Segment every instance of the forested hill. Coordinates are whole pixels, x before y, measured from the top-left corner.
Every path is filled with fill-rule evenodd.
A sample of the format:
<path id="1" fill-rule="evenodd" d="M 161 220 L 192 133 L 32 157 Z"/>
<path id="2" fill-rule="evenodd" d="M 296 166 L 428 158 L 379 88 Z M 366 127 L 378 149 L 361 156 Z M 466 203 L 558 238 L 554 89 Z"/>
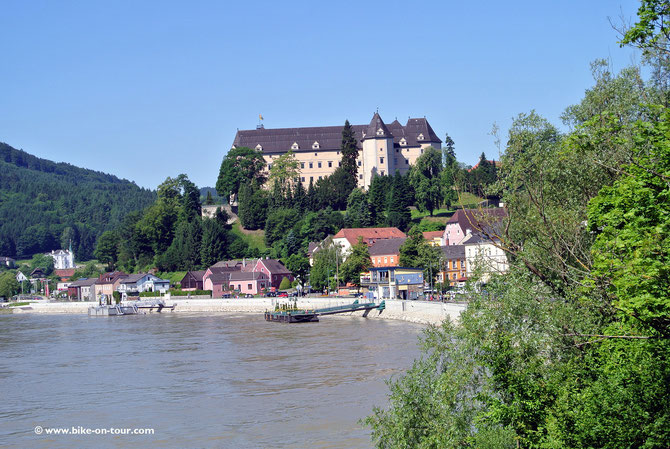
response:
<path id="1" fill-rule="evenodd" d="M 91 258 L 97 238 L 103 231 L 115 228 L 129 212 L 142 209 L 153 203 L 156 197 L 155 192 L 139 187 L 134 183 L 108 174 L 77 167 L 67 163 L 57 163 L 39 158 L 0 142 L 0 256 L 20 257 L 67 247 L 71 241 L 77 260 Z"/>

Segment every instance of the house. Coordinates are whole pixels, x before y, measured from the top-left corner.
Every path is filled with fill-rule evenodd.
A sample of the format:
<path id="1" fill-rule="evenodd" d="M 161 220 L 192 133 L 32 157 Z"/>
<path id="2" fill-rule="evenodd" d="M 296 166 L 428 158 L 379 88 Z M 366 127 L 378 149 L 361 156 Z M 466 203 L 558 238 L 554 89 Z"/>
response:
<path id="1" fill-rule="evenodd" d="M 7 267 L 8 268 L 14 268 L 15 266 L 15 260 L 12 258 L 2 256 L 4 257 L 0 257 L 0 265 L 3 265 Z"/>
<path id="2" fill-rule="evenodd" d="M 228 291 L 229 280 L 231 273 L 241 271 L 242 265 L 233 264 L 229 264 L 222 262 L 218 262 L 218 263 L 208 268 L 203 275 L 203 290 L 208 290 L 212 291 L 212 298 L 219 298 L 223 296 L 224 292 Z"/>
<path id="3" fill-rule="evenodd" d="M 16 277 L 16 281 L 20 283 L 26 281 L 28 281 L 28 279 L 21 271 L 17 271 Z"/>
<path id="4" fill-rule="evenodd" d="M 141 273 L 139 274 L 132 274 L 125 277 L 121 280 L 116 290 L 122 295 L 123 300 L 130 296 L 139 296 L 139 293 L 144 292 L 159 292 L 164 293 L 168 291 L 170 286 L 170 280 L 161 279 L 152 274 L 146 273 Z"/>
<path id="5" fill-rule="evenodd" d="M 67 250 L 63 250 L 53 251 L 49 254 L 54 260 L 54 269 L 62 269 L 75 268 L 74 259 L 74 255 L 71 249 Z"/>
<path id="6" fill-rule="evenodd" d="M 291 271 L 286 268 L 281 262 L 275 259 L 257 259 L 252 265 L 252 269 L 249 271 L 256 272 L 262 272 L 268 277 L 271 287 L 278 289 L 283 279 L 286 278 L 293 283 L 294 279 L 295 279 Z"/>
<path id="7" fill-rule="evenodd" d="M 464 238 L 470 233 L 474 234 L 493 227 L 498 226 L 507 216 L 506 208 L 500 207 L 498 208 L 466 209 L 459 209 L 450 217 L 446 224 L 443 234 L 443 241 L 445 245 L 456 245 L 461 244 Z"/>
<path id="8" fill-rule="evenodd" d="M 444 263 L 443 268 L 438 275 L 438 282 L 445 284 L 448 282 L 450 286 L 454 286 L 458 283 L 463 282 L 467 274 L 466 265 L 465 245 L 447 245 L 440 247 L 442 251 L 442 255 Z"/>
<path id="9" fill-rule="evenodd" d="M 506 273 L 509 269 L 509 264 L 504 250 L 499 247 L 500 242 L 496 239 L 493 240 L 481 234 L 472 234 L 462 241 L 465 247 L 466 269 L 466 275 L 469 279 L 476 273 L 481 274 L 481 278 L 482 282 L 487 282 L 490 278 L 492 274 L 499 274 Z"/>
<path id="10" fill-rule="evenodd" d="M 384 239 L 378 240 L 371 244 L 368 249 L 372 264 L 373 267 L 383 267 L 398 266 L 400 253 L 399 250 L 402 245 L 406 240 L 405 236 L 400 238 Z"/>
<path id="11" fill-rule="evenodd" d="M 180 289 L 184 291 L 188 291 L 203 290 L 203 277 L 205 273 L 205 269 L 200 271 L 188 271 L 185 275 L 180 282 Z"/>
<path id="12" fill-rule="evenodd" d="M 88 301 L 96 301 L 94 286 L 98 278 L 84 278 L 71 282 L 68 287 L 68 297 L 73 300 Z"/>
<path id="13" fill-rule="evenodd" d="M 396 267 L 377 267 L 371 268 L 369 278 L 364 279 L 363 285 L 367 286 L 370 291 L 375 291 L 377 299 L 417 299 L 423 292 L 424 283 L 423 270 L 419 268 Z"/>
<path id="14" fill-rule="evenodd" d="M 443 240 L 444 231 L 428 231 L 422 233 L 424 238 L 428 243 L 429 245 L 434 246 L 444 246 L 444 238 Z"/>
<path id="15" fill-rule="evenodd" d="M 47 275 L 45 274 L 45 270 L 44 268 L 40 268 L 38 267 L 33 270 L 30 275 L 31 282 L 35 280 L 47 279 Z"/>
<path id="16" fill-rule="evenodd" d="M 392 175 L 397 171 L 404 175 L 427 147 L 441 148 L 441 141 L 425 118 L 410 118 L 404 126 L 396 120 L 386 126 L 379 113 L 374 113 L 369 124 L 352 125 L 359 153 L 357 158 L 358 172 L 358 186 L 367 189 L 370 185 L 372 178 L 377 175 Z M 298 180 L 306 186 L 332 174 L 340 164 L 341 158 L 340 152 L 343 126 L 333 126 L 267 129 L 262 124 L 253 130 L 238 130 L 231 148 L 248 147 L 262 152 L 268 172 L 276 159 L 291 151 L 300 165 Z"/>
<path id="17" fill-rule="evenodd" d="M 245 272 L 241 271 L 239 272 L 234 272 L 230 274 L 229 285 L 230 290 L 234 290 L 242 294 L 251 294 L 255 295 L 260 293 L 261 291 L 270 287 L 270 279 L 266 273 L 260 271 L 252 272 Z"/>
<path id="18" fill-rule="evenodd" d="M 333 238 L 333 244 L 338 245 L 346 259 L 346 255 L 350 252 L 352 246 L 358 243 L 359 237 L 369 246 L 380 240 L 389 239 L 406 238 L 406 234 L 401 231 L 396 227 L 386 227 L 382 228 L 342 228 Z"/>
<path id="19" fill-rule="evenodd" d="M 105 273 L 100 275 L 98 279 L 94 285 L 94 297 L 98 299 L 101 295 L 105 295 L 109 299 L 113 294 L 113 292 L 117 290 L 122 280 L 128 276 L 126 273 L 117 271 Z"/>

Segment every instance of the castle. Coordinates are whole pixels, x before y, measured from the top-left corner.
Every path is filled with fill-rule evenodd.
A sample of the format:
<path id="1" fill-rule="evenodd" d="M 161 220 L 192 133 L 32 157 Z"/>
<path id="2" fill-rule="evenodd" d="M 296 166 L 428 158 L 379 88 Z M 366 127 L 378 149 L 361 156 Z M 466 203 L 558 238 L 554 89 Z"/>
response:
<path id="1" fill-rule="evenodd" d="M 441 142 L 425 118 L 410 118 L 404 126 L 396 120 L 386 126 L 379 114 L 375 113 L 368 125 L 352 125 L 359 150 L 357 161 L 358 169 L 358 186 L 367 189 L 375 175 L 393 175 L 396 171 L 405 174 L 427 147 L 441 149 Z M 310 183 L 331 175 L 341 163 L 340 150 L 343 126 L 266 129 L 261 124 L 254 130 L 238 130 L 233 143 L 232 147 L 247 147 L 261 151 L 269 171 L 274 160 L 291 150 L 300 164 L 299 180 L 306 188 Z"/>

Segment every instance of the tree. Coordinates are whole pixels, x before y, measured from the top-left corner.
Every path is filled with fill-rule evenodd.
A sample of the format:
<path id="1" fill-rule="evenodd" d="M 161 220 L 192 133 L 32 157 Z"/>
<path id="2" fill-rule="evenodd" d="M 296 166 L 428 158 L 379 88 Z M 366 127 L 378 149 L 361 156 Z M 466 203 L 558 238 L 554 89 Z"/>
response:
<path id="1" fill-rule="evenodd" d="M 407 230 L 411 221 L 411 214 L 409 209 L 411 193 L 406 179 L 398 171 L 392 180 L 392 185 L 387 197 L 386 225 L 392 227 L 396 227 L 403 231 Z"/>
<path id="2" fill-rule="evenodd" d="M 442 255 L 441 251 L 438 247 L 432 246 L 425 240 L 422 233 L 416 225 L 410 231 L 407 238 L 399 250 L 399 266 L 422 268 L 424 273 L 424 279 L 428 282 L 434 281 L 442 264 Z"/>
<path id="3" fill-rule="evenodd" d="M 346 119 L 342 133 L 342 140 L 340 149 L 341 155 L 341 166 L 344 172 L 348 173 L 351 177 L 354 187 L 356 184 L 358 179 L 357 175 L 358 171 L 357 163 L 357 159 L 359 155 L 355 133 L 355 132 L 347 119 Z"/>
<path id="4" fill-rule="evenodd" d="M 364 243 L 362 237 L 359 237 L 357 244 L 353 245 L 346 259 L 342 264 L 340 268 L 340 277 L 344 282 L 354 284 L 359 290 L 361 285 L 360 278 L 360 274 L 368 269 L 372 264 L 369 254 L 368 245 Z"/>
<path id="5" fill-rule="evenodd" d="M 220 260 L 224 259 L 227 253 L 227 249 L 230 238 L 229 232 L 226 225 L 227 217 L 225 213 L 219 208 L 214 218 L 205 218 L 202 222 L 202 238 L 200 248 L 200 254 L 201 264 L 208 267 Z"/>
<path id="6" fill-rule="evenodd" d="M 332 280 L 336 273 L 338 261 L 342 260 L 340 248 L 333 244 L 332 239 L 327 239 L 319 250 L 314 253 L 313 258 L 313 265 L 310 271 L 310 284 L 313 289 L 322 290 L 328 286 L 331 291 L 334 287 Z"/>
<path id="7" fill-rule="evenodd" d="M 280 290 L 285 290 L 291 288 L 291 284 L 290 280 L 286 277 L 283 277 L 279 287 Z"/>
<path id="8" fill-rule="evenodd" d="M 310 269 L 309 259 L 303 255 L 298 253 L 293 253 L 285 259 L 283 259 L 284 264 L 288 270 L 290 270 L 296 278 L 300 283 L 303 287 Z"/>
<path id="9" fill-rule="evenodd" d="M 268 181 L 273 184 L 277 183 L 282 192 L 290 191 L 290 187 L 294 180 L 299 175 L 300 163 L 295 157 L 293 152 L 290 149 L 288 152 L 273 160 L 271 166 L 269 173 Z"/>
<path id="10" fill-rule="evenodd" d="M 251 182 L 251 184 L 243 184 L 240 189 L 238 214 L 242 226 L 248 229 L 261 229 L 265 224 L 267 216 L 268 202 L 268 196 L 266 192 Z"/>
<path id="11" fill-rule="evenodd" d="M 12 271 L 7 271 L 0 274 L 0 297 L 9 298 L 20 292 L 20 286 L 16 278 L 16 273 Z"/>
<path id="12" fill-rule="evenodd" d="M 442 155 L 439 150 L 429 146 L 419 157 L 411 168 L 409 174 L 409 181 L 414 190 L 416 203 L 417 208 L 422 211 L 428 211 L 432 217 L 434 209 L 438 209 L 444 196 L 440 178 L 442 167 Z"/>
<path id="13" fill-rule="evenodd" d="M 293 227 L 299 220 L 300 216 L 298 210 L 293 209 L 278 209 L 269 213 L 265 224 L 265 240 L 267 245 L 271 246 L 276 242 L 282 239 Z"/>
<path id="14" fill-rule="evenodd" d="M 119 237 L 117 233 L 113 231 L 105 231 L 98 239 L 94 254 L 98 261 L 107 265 L 109 270 L 113 271 L 118 260 L 119 252 Z"/>
<path id="15" fill-rule="evenodd" d="M 241 185 L 249 183 L 254 183 L 261 186 L 265 181 L 263 173 L 265 166 L 265 162 L 261 151 L 244 147 L 240 147 L 231 149 L 223 160 L 221 165 L 219 174 L 216 185 L 216 190 L 220 197 L 228 198 L 238 193 Z"/>
<path id="16" fill-rule="evenodd" d="M 352 191 L 347 200 L 347 207 L 345 219 L 345 226 L 352 228 L 368 227 L 373 224 L 370 213 L 366 193 L 361 189 L 356 188 Z"/>
<path id="17" fill-rule="evenodd" d="M 367 195 L 372 224 L 375 225 L 383 225 L 386 219 L 385 214 L 387 207 L 387 203 L 388 193 L 390 192 L 393 178 L 389 176 L 373 176 L 370 187 Z"/>
<path id="18" fill-rule="evenodd" d="M 214 203 L 214 201 L 212 196 L 211 191 L 207 191 L 207 195 L 205 203 L 207 205 L 213 205 Z"/>

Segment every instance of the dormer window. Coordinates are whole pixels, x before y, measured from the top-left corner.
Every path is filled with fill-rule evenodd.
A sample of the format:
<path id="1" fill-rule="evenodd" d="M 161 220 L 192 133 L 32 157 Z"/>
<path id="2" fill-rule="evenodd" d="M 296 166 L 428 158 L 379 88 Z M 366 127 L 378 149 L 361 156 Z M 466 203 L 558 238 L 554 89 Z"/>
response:
<path id="1" fill-rule="evenodd" d="M 255 148 L 257 150 L 262 151 L 263 148 L 262 147 L 259 143 Z"/>
<path id="2" fill-rule="evenodd" d="M 291 146 L 291 150 L 298 150 L 299 148 L 299 144 L 298 146 L 297 142 L 294 142 Z"/>
<path id="3" fill-rule="evenodd" d="M 312 146 L 312 149 L 316 149 L 314 150 L 320 149 L 320 145 L 319 145 L 318 141 L 315 141 Z"/>
<path id="4" fill-rule="evenodd" d="M 402 146 L 406 146 L 407 144 L 407 142 L 405 138 L 401 138 L 403 139 L 400 139 L 399 144 Z"/>
<path id="5" fill-rule="evenodd" d="M 382 128 L 379 128 L 376 133 L 377 136 L 383 136 L 384 134 L 384 132 Z"/>
<path id="6" fill-rule="evenodd" d="M 417 140 L 424 140 L 424 135 L 421 133 L 417 136 Z"/>

